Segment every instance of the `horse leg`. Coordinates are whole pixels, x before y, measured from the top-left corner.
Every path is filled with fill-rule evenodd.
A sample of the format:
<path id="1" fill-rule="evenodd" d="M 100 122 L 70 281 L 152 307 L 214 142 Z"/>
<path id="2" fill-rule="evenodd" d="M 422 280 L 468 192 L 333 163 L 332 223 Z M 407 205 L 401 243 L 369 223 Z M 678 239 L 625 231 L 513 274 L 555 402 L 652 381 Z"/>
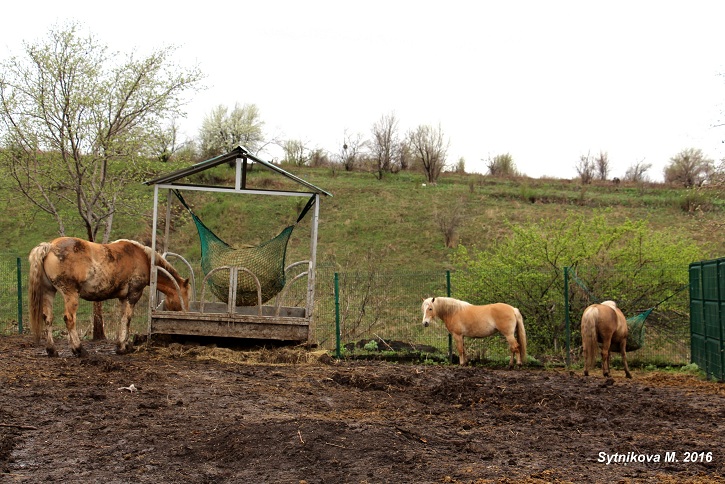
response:
<path id="1" fill-rule="evenodd" d="M 130 324 L 133 314 L 134 306 L 126 299 L 121 300 L 122 318 L 119 326 L 119 330 L 116 353 L 120 355 L 122 354 L 126 354 L 132 351 L 132 344 L 127 341 L 130 329 Z"/>
<path id="2" fill-rule="evenodd" d="M 80 357 L 84 357 L 87 356 L 87 351 L 83 347 L 79 338 L 76 326 L 76 315 L 78 307 L 78 295 L 74 293 L 64 294 L 65 309 L 64 318 L 68 334 L 69 343 L 73 354 Z"/>
<path id="3" fill-rule="evenodd" d="M 518 366 L 522 366 L 522 362 L 520 352 L 520 347 L 513 333 L 505 337 L 509 346 L 511 355 L 509 365 L 509 369 L 512 369 L 514 364 L 514 358 L 516 358 L 516 362 Z"/>
<path id="4" fill-rule="evenodd" d="M 46 341 L 46 351 L 48 356 L 55 357 L 59 356 L 58 352 L 55 347 L 52 333 L 53 331 L 53 303 L 56 290 L 46 290 L 43 296 L 43 312 L 42 310 L 43 321 L 45 325 Z"/>
<path id="5" fill-rule="evenodd" d="M 611 340 L 606 340 L 602 342 L 601 356 L 602 354 L 602 364 L 603 376 L 608 377 L 610 376 L 609 366 L 610 360 L 610 350 Z"/>
<path id="6" fill-rule="evenodd" d="M 632 378 L 632 376 L 629 370 L 627 361 L 626 356 L 626 339 L 624 342 L 620 343 L 621 347 L 622 347 L 621 352 L 623 364 L 626 376 L 626 378 Z"/>
<path id="7" fill-rule="evenodd" d="M 465 352 L 463 336 L 459 334 L 454 334 L 453 336 L 459 355 L 459 362 L 462 367 L 467 363 Z"/>

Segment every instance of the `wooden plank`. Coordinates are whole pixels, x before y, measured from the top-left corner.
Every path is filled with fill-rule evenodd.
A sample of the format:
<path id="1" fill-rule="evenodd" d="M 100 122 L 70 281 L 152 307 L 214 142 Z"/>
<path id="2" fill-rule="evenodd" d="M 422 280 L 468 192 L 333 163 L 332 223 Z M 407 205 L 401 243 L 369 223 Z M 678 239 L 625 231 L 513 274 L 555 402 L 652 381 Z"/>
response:
<path id="1" fill-rule="evenodd" d="M 310 322 L 308 318 L 301 318 L 265 316 L 231 314 L 210 314 L 171 312 L 162 312 L 156 311 L 151 314 L 152 321 L 166 320 L 192 323 L 196 321 L 203 322 L 234 323 L 274 324 L 282 325 L 303 326 L 309 326 Z"/>
<path id="2" fill-rule="evenodd" d="M 216 315 L 228 315 L 229 313 L 227 304 L 218 302 L 210 303 L 204 303 L 204 313 L 201 313 L 200 302 L 193 302 L 190 309 L 189 313 L 196 314 L 202 316 L 211 314 Z M 279 317 L 304 318 L 306 310 L 302 307 L 286 307 L 284 306 L 279 308 Z M 257 306 L 239 306 L 234 309 L 235 315 L 243 315 L 258 316 L 259 311 Z M 273 306 L 266 305 L 262 306 L 262 316 L 274 317 L 277 309 Z M 162 313 L 165 311 L 158 311 Z"/>
<path id="3" fill-rule="evenodd" d="M 229 337 L 235 338 L 264 339 L 288 341 L 307 341 L 309 333 L 309 324 L 289 324 L 231 321 L 213 321 L 209 320 L 170 318 L 152 318 L 151 334 L 166 334 L 196 336 Z"/>

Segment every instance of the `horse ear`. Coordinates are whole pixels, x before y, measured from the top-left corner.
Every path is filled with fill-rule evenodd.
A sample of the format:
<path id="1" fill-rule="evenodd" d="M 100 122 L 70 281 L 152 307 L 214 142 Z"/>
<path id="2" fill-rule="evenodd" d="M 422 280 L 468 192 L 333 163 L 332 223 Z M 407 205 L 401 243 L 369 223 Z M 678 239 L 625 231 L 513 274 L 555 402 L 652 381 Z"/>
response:
<path id="1" fill-rule="evenodd" d="M 435 301 L 435 297 L 434 296 L 431 300 L 431 304 L 432 303 Z"/>

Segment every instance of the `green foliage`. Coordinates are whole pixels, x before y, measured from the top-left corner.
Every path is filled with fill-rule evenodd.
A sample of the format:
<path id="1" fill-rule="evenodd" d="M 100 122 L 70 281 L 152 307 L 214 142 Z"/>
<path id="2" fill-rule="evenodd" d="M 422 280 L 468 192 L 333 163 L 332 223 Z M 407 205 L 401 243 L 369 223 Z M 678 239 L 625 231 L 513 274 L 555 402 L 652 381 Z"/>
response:
<path id="1" fill-rule="evenodd" d="M 226 106 L 220 105 L 214 108 L 203 120 L 199 131 L 200 147 L 203 158 L 209 158 L 229 152 L 240 144 L 254 153 L 259 148 L 263 141 L 263 123 L 258 107 L 254 104 L 248 104 L 240 105 L 238 102 L 230 112 Z"/>
<path id="2" fill-rule="evenodd" d="M 374 351 L 378 351 L 379 350 L 378 346 L 377 341 L 373 340 L 371 340 L 363 346 L 364 350 L 372 352 Z"/>
<path id="3" fill-rule="evenodd" d="M 516 168 L 513 157 L 510 153 L 495 155 L 493 158 L 488 160 L 487 165 L 488 172 L 491 176 L 500 177 L 517 177 L 521 175 Z"/>
<path id="4" fill-rule="evenodd" d="M 703 258 L 703 252 L 682 234 L 674 230 L 666 232 L 652 230 L 646 222 L 626 220 L 616 225 L 607 219 L 608 211 L 603 211 L 592 216 L 570 215 L 564 218 L 543 220 L 536 223 L 508 224 L 511 235 L 485 250 L 459 246 L 452 254 L 452 263 L 459 271 L 454 273 L 455 292 L 462 298 L 478 304 L 506 302 L 520 308 L 527 323 L 527 334 L 531 340 L 546 341 L 546 345 L 560 346 L 564 331 L 564 314 L 561 295 L 565 292 L 563 267 L 569 267 L 579 283 L 571 288 L 571 305 L 577 315 L 589 303 L 609 299 L 616 300 L 626 314 L 634 312 L 644 304 L 651 306 L 686 284 L 688 263 Z"/>
<path id="5" fill-rule="evenodd" d="M 125 208 L 138 214 L 142 209 L 138 200 L 129 196 L 129 187 L 142 178 L 143 153 L 151 151 L 163 120 L 181 114 L 182 95 L 195 88 L 202 76 L 197 69 L 185 69 L 172 63 L 173 48 L 161 49 L 139 59 L 132 53 L 127 55 L 109 54 L 106 47 L 94 37 L 82 35 L 80 24 L 71 24 L 50 30 L 46 39 L 25 45 L 24 55 L 3 60 L 0 73 L 0 127 L 3 149 L 0 153 L 0 166 L 3 176 L 13 180 L 12 190 L 52 217 L 60 233 L 70 233 L 78 222 L 83 228 L 83 237 L 94 240 L 108 237 L 118 212 Z"/>

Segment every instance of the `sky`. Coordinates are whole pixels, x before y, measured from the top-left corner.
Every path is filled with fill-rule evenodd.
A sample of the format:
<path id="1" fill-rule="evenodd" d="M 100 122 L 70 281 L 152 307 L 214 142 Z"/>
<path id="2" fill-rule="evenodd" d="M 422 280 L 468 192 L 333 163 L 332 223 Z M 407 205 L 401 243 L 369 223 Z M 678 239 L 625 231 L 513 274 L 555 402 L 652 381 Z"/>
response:
<path id="1" fill-rule="evenodd" d="M 75 20 L 113 51 L 141 53 L 176 45 L 176 63 L 187 66 L 197 65 L 205 75 L 205 89 L 188 97 L 187 117 L 179 123 L 186 137 L 196 136 L 204 118 L 217 105 L 256 104 L 268 136 L 303 141 L 307 147 L 338 153 L 346 133 L 370 138 L 371 127 L 384 115 L 396 115 L 401 136 L 420 125 L 440 127 L 449 143 L 448 162 L 454 164 L 463 157 L 467 171 L 485 173 L 488 159 L 508 152 L 520 172 L 531 177 L 576 178 L 576 165 L 581 156 L 608 154 L 611 176 L 623 177 L 628 168 L 639 162 L 652 164 L 646 175 L 661 182 L 665 165 L 682 150 L 696 147 L 716 162 L 725 157 L 725 42 L 722 26 L 725 1 L 681 1 L 611 0 L 607 2 L 548 0 L 467 1 L 337 0 L 255 0 L 187 2 L 129 0 L 122 2 L 36 0 L 5 5 L 5 22 L 0 32 L 0 58 L 23 54 L 23 41 L 32 43 L 45 37 L 51 28 Z M 272 160 L 281 154 L 270 150 L 260 156 Z"/>

